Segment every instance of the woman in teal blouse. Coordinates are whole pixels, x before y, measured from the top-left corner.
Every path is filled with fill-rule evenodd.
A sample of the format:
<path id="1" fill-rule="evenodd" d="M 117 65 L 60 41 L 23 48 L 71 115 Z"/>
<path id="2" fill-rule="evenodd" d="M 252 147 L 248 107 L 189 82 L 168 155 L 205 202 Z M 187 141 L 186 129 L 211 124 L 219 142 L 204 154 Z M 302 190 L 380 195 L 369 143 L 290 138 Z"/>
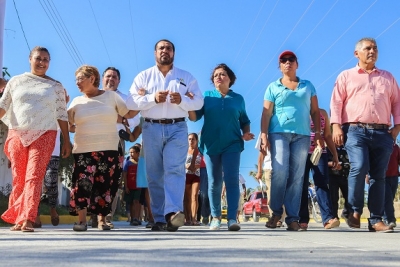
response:
<path id="1" fill-rule="evenodd" d="M 201 132 L 199 147 L 200 152 L 204 155 L 208 176 L 211 213 L 213 219 L 210 224 L 210 230 L 219 230 L 221 223 L 221 201 L 222 181 L 225 181 L 228 206 L 227 216 L 228 222 L 228 230 L 235 231 L 241 230 L 236 221 L 236 214 L 238 209 L 239 197 L 239 177 L 240 155 L 244 148 L 244 141 L 254 139 L 254 135 L 250 132 L 250 121 L 246 112 L 244 98 L 239 94 L 234 92 L 229 88 L 235 83 L 236 77 L 232 70 L 225 64 L 219 64 L 214 69 L 211 76 L 211 80 L 215 86 L 215 90 L 204 92 L 204 103 L 203 108 L 195 112 L 189 112 L 189 118 L 194 121 L 200 120 L 204 115 L 204 123 Z"/>

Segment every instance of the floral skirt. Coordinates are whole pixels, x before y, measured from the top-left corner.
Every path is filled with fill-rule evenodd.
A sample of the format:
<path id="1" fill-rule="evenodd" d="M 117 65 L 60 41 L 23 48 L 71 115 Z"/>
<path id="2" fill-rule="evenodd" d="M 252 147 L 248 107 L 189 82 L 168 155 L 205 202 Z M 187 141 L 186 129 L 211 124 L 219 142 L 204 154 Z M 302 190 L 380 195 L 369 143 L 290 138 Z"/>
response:
<path id="1" fill-rule="evenodd" d="M 99 151 L 97 152 L 90 152 L 73 154 L 75 160 L 72 181 L 72 186 L 69 210 L 71 215 L 77 215 L 77 211 L 87 208 L 89 213 L 105 216 L 110 213 L 113 199 L 115 194 L 112 189 L 118 181 L 121 175 L 122 169 L 122 162 L 120 159 L 118 151 Z"/>

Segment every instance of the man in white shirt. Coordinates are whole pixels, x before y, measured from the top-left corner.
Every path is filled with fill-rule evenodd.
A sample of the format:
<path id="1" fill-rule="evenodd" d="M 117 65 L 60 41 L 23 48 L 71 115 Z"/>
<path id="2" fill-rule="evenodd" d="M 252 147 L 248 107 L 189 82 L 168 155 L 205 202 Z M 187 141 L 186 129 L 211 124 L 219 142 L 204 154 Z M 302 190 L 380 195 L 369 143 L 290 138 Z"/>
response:
<path id="1" fill-rule="evenodd" d="M 120 91 L 118 87 L 120 83 L 120 71 L 114 67 L 107 67 L 103 73 L 102 78 L 102 84 L 103 90 L 113 91 L 120 95 L 122 99 L 126 101 L 128 96 Z M 118 200 L 122 193 L 122 189 L 120 189 L 118 184 L 113 187 L 111 194 L 115 196 L 114 197 L 112 205 L 111 213 L 106 216 L 106 223 L 112 228 L 114 227 L 111 221 L 115 212 L 117 206 Z M 126 127 L 134 128 L 140 121 L 139 116 L 134 116 L 136 117 L 130 119 L 126 119 L 118 115 L 117 122 L 117 131 L 126 130 Z M 125 153 L 125 141 L 121 138 L 118 146 L 118 150 L 120 154 L 120 157 L 124 157 Z M 96 228 L 96 222 L 93 223 L 93 217 L 92 219 L 92 225 L 94 224 Z"/>
<path id="2" fill-rule="evenodd" d="M 204 103 L 202 95 L 195 78 L 188 72 L 177 68 L 173 65 L 175 48 L 173 43 L 165 39 L 157 42 L 155 46 L 155 53 L 156 65 L 140 73 L 136 76 L 130 89 L 131 97 L 127 99 L 127 106 L 136 110 L 141 110 L 141 115 L 144 119 L 142 130 L 142 136 L 149 190 L 151 199 L 151 207 L 156 224 L 152 227 L 153 231 L 165 230 L 165 225 L 168 231 L 175 231 L 184 224 L 185 217 L 183 213 L 183 201 L 185 186 L 185 161 L 188 148 L 186 119 L 189 111 L 200 109 Z"/>

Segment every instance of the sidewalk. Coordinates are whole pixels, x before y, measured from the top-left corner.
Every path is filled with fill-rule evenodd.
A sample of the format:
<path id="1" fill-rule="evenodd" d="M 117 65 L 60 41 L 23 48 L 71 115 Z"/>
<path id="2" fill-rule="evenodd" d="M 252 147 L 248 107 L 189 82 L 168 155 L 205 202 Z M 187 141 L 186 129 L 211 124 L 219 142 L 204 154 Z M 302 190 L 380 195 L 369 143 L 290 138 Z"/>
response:
<path id="1" fill-rule="evenodd" d="M 119 221 L 115 223 L 116 230 L 102 231 L 90 228 L 87 232 L 72 232 L 72 224 L 55 227 L 47 225 L 33 233 L 12 232 L 5 228 L 0 228 L 0 248 L 2 252 L 1 266 L 162 266 L 244 266 L 249 265 L 254 266 L 394 266 L 400 266 L 400 252 L 399 248 L 400 232 L 385 234 L 368 232 L 367 225 L 363 222 L 361 230 L 351 230 L 344 223 L 338 228 L 330 230 L 324 230 L 320 224 L 311 223 L 308 232 L 291 232 L 284 229 L 266 229 L 263 222 L 253 222 L 241 223 L 242 230 L 238 232 L 229 232 L 224 221 L 220 231 L 210 231 L 207 226 L 188 226 L 180 228 L 177 232 L 153 232 L 143 226 L 136 227 L 128 226 L 127 222 Z"/>

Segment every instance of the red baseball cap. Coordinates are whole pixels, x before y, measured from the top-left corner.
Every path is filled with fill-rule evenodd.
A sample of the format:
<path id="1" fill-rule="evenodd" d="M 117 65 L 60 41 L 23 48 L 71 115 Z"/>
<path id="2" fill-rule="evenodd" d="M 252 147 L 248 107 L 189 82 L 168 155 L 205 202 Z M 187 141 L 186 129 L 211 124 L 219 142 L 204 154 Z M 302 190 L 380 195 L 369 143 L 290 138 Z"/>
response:
<path id="1" fill-rule="evenodd" d="M 297 60 L 297 57 L 294 53 L 294 52 L 287 50 L 285 51 L 284 51 L 279 55 L 278 60 L 282 58 L 284 56 L 289 55 L 295 57 Z"/>

